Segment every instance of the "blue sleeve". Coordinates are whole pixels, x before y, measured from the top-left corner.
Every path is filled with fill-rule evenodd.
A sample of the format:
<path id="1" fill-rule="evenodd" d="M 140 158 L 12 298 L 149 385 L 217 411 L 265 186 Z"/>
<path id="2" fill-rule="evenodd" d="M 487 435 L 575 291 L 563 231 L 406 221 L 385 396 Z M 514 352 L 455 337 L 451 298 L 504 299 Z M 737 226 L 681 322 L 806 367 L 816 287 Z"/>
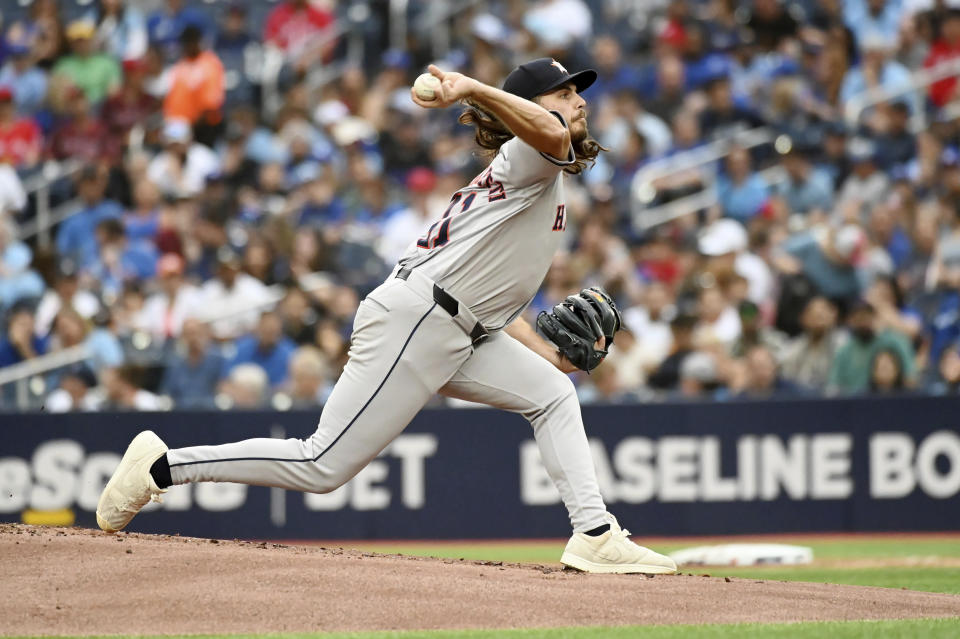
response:
<path id="1" fill-rule="evenodd" d="M 0 342 L 0 368 L 8 366 L 20 362 L 20 357 L 7 338 L 3 338 Z"/>
<path id="2" fill-rule="evenodd" d="M 166 364 L 159 389 L 160 393 L 176 399 L 179 394 L 177 386 L 178 372 L 177 362 L 172 357 Z"/>
<path id="3" fill-rule="evenodd" d="M 118 339 L 106 330 L 94 330 L 87 339 L 88 346 L 92 349 L 92 356 L 97 366 L 111 367 L 120 366 L 123 362 L 123 351 Z"/>
<path id="4" fill-rule="evenodd" d="M 68 257 L 75 242 L 73 236 L 75 233 L 74 229 L 76 226 L 77 216 L 64 221 L 57 233 L 55 242 L 57 250 L 61 257 Z"/>
<path id="5" fill-rule="evenodd" d="M 751 183 L 756 192 L 759 194 L 765 199 L 769 197 L 771 189 L 769 184 L 760 174 L 754 174 L 751 179 Z"/>
<path id="6" fill-rule="evenodd" d="M 140 279 L 148 279 L 154 277 L 156 273 L 156 264 L 157 258 L 156 251 L 152 246 L 142 246 L 128 250 L 126 255 L 136 275 Z"/>
<path id="7" fill-rule="evenodd" d="M 272 370 L 268 371 L 268 375 L 271 381 L 271 384 L 275 386 L 282 383 L 288 379 L 289 375 L 289 362 L 296 348 L 294 342 L 288 338 L 284 338 L 278 345 L 277 356 L 269 363 Z"/>
<path id="8" fill-rule="evenodd" d="M 123 209 L 122 205 L 115 201 L 111 200 L 105 200 L 101 206 L 101 219 L 113 218 L 122 219 Z"/>
<path id="9" fill-rule="evenodd" d="M 846 0 L 841 4 L 842 8 L 844 21 L 852 30 L 856 30 L 858 25 L 866 14 L 866 3 L 862 0 Z"/>
<path id="10" fill-rule="evenodd" d="M 811 175 L 811 180 L 816 186 L 818 191 L 816 200 L 816 205 L 824 209 L 828 209 L 833 205 L 834 191 L 831 179 L 826 173 L 816 168 Z"/>
<path id="11" fill-rule="evenodd" d="M 920 325 L 924 327 L 925 321 L 923 314 L 916 309 L 909 306 L 905 306 L 900 311 L 903 316 L 907 318 L 912 319 L 919 321 Z"/>
<path id="12" fill-rule="evenodd" d="M 782 249 L 796 257 L 802 257 L 809 252 L 816 242 L 815 238 L 810 233 L 805 233 L 789 237 L 782 245 Z"/>
<path id="13" fill-rule="evenodd" d="M 861 92 L 863 83 L 861 71 L 859 67 L 855 67 L 848 70 L 842 82 L 839 97 L 842 104 L 849 101 L 851 97 Z"/>
<path id="14" fill-rule="evenodd" d="M 221 363 L 220 372 L 220 379 L 224 379 L 227 378 L 230 372 L 235 365 L 238 364 L 236 355 L 232 358 L 228 359 L 224 358 Z"/>
<path id="15" fill-rule="evenodd" d="M 201 29 L 205 40 L 211 42 L 215 35 L 215 27 L 206 13 L 194 8 L 188 7 L 183 10 L 183 17 L 182 22 L 183 26 L 192 25 Z"/>
<path id="16" fill-rule="evenodd" d="M 155 12 L 149 16 L 146 22 L 149 43 L 153 44 L 157 42 L 156 33 L 157 26 L 161 19 L 160 12 Z"/>
<path id="17" fill-rule="evenodd" d="M 6 267 L 12 271 L 19 272 L 27 268 L 30 264 L 32 257 L 32 253 L 28 246 L 20 242 L 14 242 L 8 247 L 6 252 L 3 257 Z"/>
<path id="18" fill-rule="evenodd" d="M 129 2 L 124 11 L 123 21 L 128 29 L 132 29 L 139 30 L 147 28 L 147 21 L 143 13 L 135 7 L 130 7 Z"/>
<path id="19" fill-rule="evenodd" d="M 230 359 L 225 358 L 223 364 L 221 378 L 227 377 L 232 369 L 238 365 L 244 363 L 251 361 L 252 350 L 255 346 L 253 342 L 254 338 L 250 336 L 244 336 L 237 339 L 235 343 L 236 351 Z"/>

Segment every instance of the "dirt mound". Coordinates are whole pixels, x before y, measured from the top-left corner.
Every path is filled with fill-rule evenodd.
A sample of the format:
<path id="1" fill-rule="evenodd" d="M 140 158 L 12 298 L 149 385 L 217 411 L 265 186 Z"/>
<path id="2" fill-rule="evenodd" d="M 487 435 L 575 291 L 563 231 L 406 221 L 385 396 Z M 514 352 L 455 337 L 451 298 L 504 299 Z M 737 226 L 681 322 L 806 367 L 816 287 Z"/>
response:
<path id="1" fill-rule="evenodd" d="M 960 616 L 960 596 L 887 589 L 700 577 L 689 575 L 664 577 L 587 575 L 560 570 L 558 566 L 534 566 L 402 557 L 323 548 L 133 534 L 109 535 L 88 529 L 46 528 L 0 524 L 0 562 L 4 577 L 0 582 L 0 633 L 13 635 L 210 633 L 303 631 L 537 627 L 596 625 L 759 622 Z"/>

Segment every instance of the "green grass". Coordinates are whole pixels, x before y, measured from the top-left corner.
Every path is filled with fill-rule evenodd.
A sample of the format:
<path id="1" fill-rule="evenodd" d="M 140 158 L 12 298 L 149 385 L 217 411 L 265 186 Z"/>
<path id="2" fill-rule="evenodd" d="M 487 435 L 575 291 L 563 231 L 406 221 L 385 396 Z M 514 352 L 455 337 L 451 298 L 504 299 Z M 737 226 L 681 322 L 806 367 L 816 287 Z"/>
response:
<path id="1" fill-rule="evenodd" d="M 801 581 L 885 587 L 960 594 L 960 566 L 937 566 L 938 558 L 960 559 L 960 536 L 931 538 L 841 538 L 830 540 L 790 537 L 784 542 L 813 547 L 815 563 L 807 566 L 731 567 L 694 567 L 683 571 L 709 575 L 774 580 Z M 545 542 L 434 544 L 419 542 L 386 544 L 378 543 L 359 543 L 354 547 L 378 552 L 497 561 L 554 564 L 558 561 L 563 542 Z M 639 538 L 640 543 L 647 543 L 658 551 L 667 552 L 704 543 L 701 539 L 684 543 L 648 541 Z M 869 566 L 836 566 L 836 562 L 845 560 L 855 562 L 908 560 L 921 565 Z"/>
<path id="2" fill-rule="evenodd" d="M 764 568 L 727 568 L 720 570 L 713 568 L 693 571 L 712 575 L 784 581 L 798 581 L 867 586 L 873 586 L 955 594 L 960 594 L 960 570 L 953 568 L 925 567 L 851 568 L 818 569 L 814 567 L 803 567 L 772 569 Z"/>
<path id="3" fill-rule="evenodd" d="M 628 639 L 636 637 L 644 639 L 818 639 L 822 637 L 833 639 L 912 639 L 920 637 L 927 639 L 955 639 L 960 633 L 960 618 L 952 619 L 923 619 L 891 621 L 827 622 L 788 624 L 741 624 L 694 626 L 689 625 L 601 627 L 541 629 L 383 632 L 278 634 L 264 635 L 189 635 L 190 639 L 251 639 L 264 636 L 277 639 L 494 639 L 502 637 L 506 639 Z M 158 639 L 170 639 L 166 636 Z"/>

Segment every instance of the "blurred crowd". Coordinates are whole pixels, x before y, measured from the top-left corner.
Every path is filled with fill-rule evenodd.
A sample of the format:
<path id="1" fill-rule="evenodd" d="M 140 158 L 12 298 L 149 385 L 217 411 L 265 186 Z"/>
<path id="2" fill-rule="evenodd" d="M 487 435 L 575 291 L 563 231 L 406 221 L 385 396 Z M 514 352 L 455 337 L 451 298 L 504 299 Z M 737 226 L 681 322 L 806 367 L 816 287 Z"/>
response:
<path id="1" fill-rule="evenodd" d="M 570 69 L 597 68 L 599 81 L 586 92 L 591 132 L 608 150 L 584 176 L 566 178 L 569 231 L 527 318 L 585 286 L 603 285 L 623 308 L 625 326 L 604 366 L 574 378 L 584 403 L 901 393 L 954 394 L 960 386 L 960 99 L 960 3 L 953 0 L 732 0 L 677 1 L 561 0 L 478 2 L 442 20 L 450 45 L 439 50 L 432 2 L 406 2 L 406 44 L 398 47 L 391 1 L 36 0 L 3 4 L 0 33 L 0 368 L 82 346 L 81 360 L 0 388 L 2 406 L 60 411 L 120 409 L 314 407 L 324 402 L 346 359 L 357 302 L 385 278 L 402 252 L 442 215 L 452 193 L 484 169 L 470 129 L 456 123 L 457 111 L 420 110 L 409 99 L 410 82 L 431 62 L 498 86 L 513 65 L 549 55 Z M 705 203 L 649 223 L 645 214 L 705 193 Z M 50 204 L 56 214 L 48 243 L 37 212 Z M 752 146 L 741 134 L 762 126 L 773 142 Z M 29 187 L 72 162 L 76 166 L 41 191 Z M 719 161 L 688 163 L 685 159 L 722 146 Z M 937 82 L 915 84 L 924 69 L 939 73 Z"/>

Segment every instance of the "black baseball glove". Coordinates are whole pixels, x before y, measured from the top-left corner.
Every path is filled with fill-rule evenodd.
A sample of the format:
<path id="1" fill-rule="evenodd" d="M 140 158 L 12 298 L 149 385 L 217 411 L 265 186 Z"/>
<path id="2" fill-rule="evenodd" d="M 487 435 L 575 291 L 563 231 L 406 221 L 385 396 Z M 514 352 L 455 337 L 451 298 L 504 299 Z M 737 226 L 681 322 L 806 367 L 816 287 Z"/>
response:
<path id="1" fill-rule="evenodd" d="M 613 342 L 615 333 L 620 329 L 622 322 L 620 313 L 611 297 L 600 286 L 584 289 L 578 294 L 569 296 L 550 311 L 542 311 L 537 318 L 537 325 L 540 330 L 577 368 L 589 372 L 601 363 Z M 605 337 L 604 350 L 596 349 L 596 342 Z"/>

